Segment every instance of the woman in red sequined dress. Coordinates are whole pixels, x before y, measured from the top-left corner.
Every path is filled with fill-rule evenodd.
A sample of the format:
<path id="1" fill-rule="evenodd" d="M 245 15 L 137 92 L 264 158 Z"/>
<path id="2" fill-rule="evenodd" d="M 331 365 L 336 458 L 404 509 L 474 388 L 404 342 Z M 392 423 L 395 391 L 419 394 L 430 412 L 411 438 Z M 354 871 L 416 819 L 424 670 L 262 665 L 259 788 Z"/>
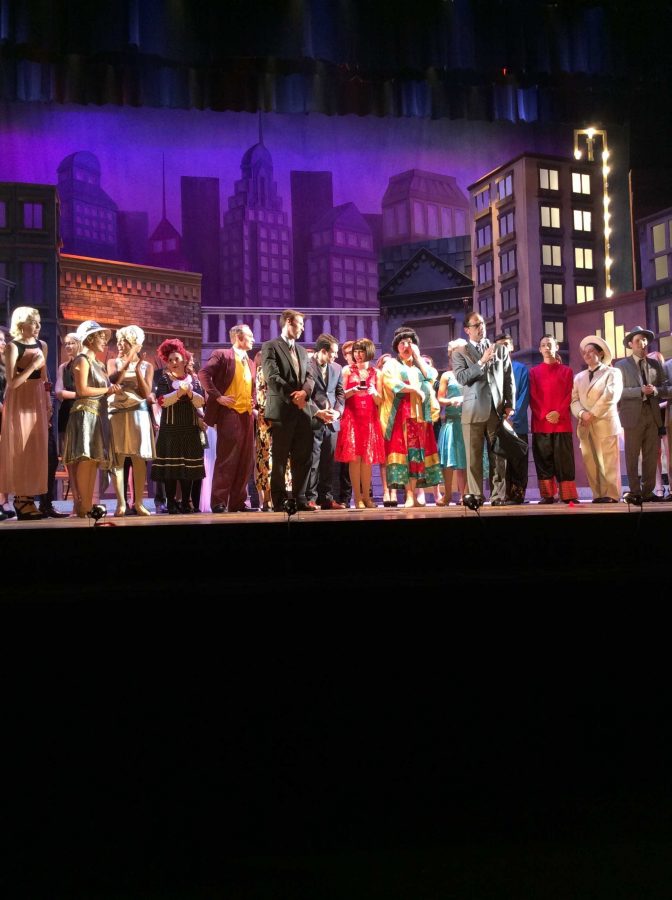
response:
<path id="1" fill-rule="evenodd" d="M 353 365 L 344 367 L 342 375 L 346 401 L 336 446 L 335 459 L 340 462 L 348 462 L 356 509 L 376 508 L 376 504 L 370 497 L 372 466 L 383 462 L 385 457 L 383 439 L 378 408 L 381 398 L 378 382 L 378 371 L 369 364 L 375 353 L 375 346 L 370 339 L 358 339 L 353 346 Z"/>

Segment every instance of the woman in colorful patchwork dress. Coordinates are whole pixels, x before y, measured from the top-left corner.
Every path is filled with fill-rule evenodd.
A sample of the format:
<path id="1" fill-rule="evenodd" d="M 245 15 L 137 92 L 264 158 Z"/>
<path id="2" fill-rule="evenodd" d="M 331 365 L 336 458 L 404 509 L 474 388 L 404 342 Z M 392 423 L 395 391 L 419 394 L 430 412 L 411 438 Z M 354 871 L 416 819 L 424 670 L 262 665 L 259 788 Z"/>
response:
<path id="1" fill-rule="evenodd" d="M 166 366 L 156 380 L 156 397 L 162 411 L 156 449 L 156 457 L 152 467 L 152 480 L 165 482 L 168 514 L 195 512 L 191 500 L 192 483 L 196 480 L 201 480 L 205 477 L 204 458 L 204 442 L 196 411 L 204 405 L 203 390 L 197 377 L 187 371 L 191 356 L 179 339 L 167 339 L 160 345 L 157 352 Z M 181 506 L 176 499 L 178 481 L 181 489 Z"/>
<path id="2" fill-rule="evenodd" d="M 385 453 L 378 408 L 382 399 L 379 390 L 379 371 L 370 365 L 375 353 L 375 345 L 371 340 L 364 338 L 355 341 L 352 347 L 353 365 L 344 367 L 342 374 L 345 402 L 334 458 L 337 462 L 348 462 L 356 509 L 377 508 L 371 496 L 372 465 L 384 463 Z"/>
<path id="3" fill-rule="evenodd" d="M 386 361 L 382 371 L 382 391 L 381 422 L 385 444 L 388 489 L 405 489 L 406 496 L 405 507 L 425 505 L 415 497 L 416 489 L 422 487 L 432 488 L 441 482 L 441 471 L 433 425 L 440 413 L 432 381 L 434 373 L 420 356 L 418 334 L 411 328 L 403 326 L 395 331 L 392 347 L 397 357 Z"/>
<path id="4" fill-rule="evenodd" d="M 18 518 L 30 520 L 44 518 L 35 505 L 34 497 L 47 492 L 47 477 L 49 394 L 46 389 L 47 379 L 47 344 L 39 339 L 41 323 L 39 312 L 31 307 L 18 307 L 12 314 L 10 329 L 13 340 L 6 345 L 5 354 L 6 380 L 2 437 L 0 441 L 0 491 L 2 495 L 15 494 L 14 507 Z"/>
<path id="5" fill-rule="evenodd" d="M 99 467 L 110 469 L 110 443 L 107 398 L 119 392 L 121 386 L 111 384 L 104 367 L 97 357 L 105 352 L 111 332 L 90 319 L 78 326 L 76 335 L 83 349 L 73 362 L 73 368 L 76 398 L 71 408 L 66 430 L 63 452 L 63 463 L 69 467 L 75 465 L 77 500 L 74 507 L 75 516 L 84 517 L 92 512 L 95 482 Z"/>

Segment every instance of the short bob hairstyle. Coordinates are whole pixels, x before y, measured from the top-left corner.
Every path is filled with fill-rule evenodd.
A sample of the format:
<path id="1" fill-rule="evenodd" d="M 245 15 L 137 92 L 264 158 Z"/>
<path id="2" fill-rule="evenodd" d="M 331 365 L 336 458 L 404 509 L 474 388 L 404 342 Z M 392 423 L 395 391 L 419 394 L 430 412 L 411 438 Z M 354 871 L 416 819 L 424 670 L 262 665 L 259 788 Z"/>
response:
<path id="1" fill-rule="evenodd" d="M 356 350 L 364 351 L 366 360 L 369 361 L 373 360 L 375 353 L 375 344 L 369 338 L 361 338 L 354 341 L 352 348 L 353 358 Z"/>
<path id="2" fill-rule="evenodd" d="M 15 308 L 12 314 L 10 325 L 10 333 L 13 338 L 20 339 L 22 336 L 21 326 L 26 323 L 29 319 L 41 319 L 39 311 L 37 309 L 25 306 Z"/>
<path id="3" fill-rule="evenodd" d="M 395 331 L 392 344 L 392 348 L 395 353 L 397 353 L 399 343 L 403 340 L 409 339 L 419 347 L 419 339 L 415 330 L 409 327 L 401 326 Z"/>
<path id="4" fill-rule="evenodd" d="M 145 335 L 143 329 L 136 325 L 129 325 L 116 330 L 116 337 L 117 341 L 123 341 L 127 343 L 131 346 L 143 346 L 145 339 Z"/>

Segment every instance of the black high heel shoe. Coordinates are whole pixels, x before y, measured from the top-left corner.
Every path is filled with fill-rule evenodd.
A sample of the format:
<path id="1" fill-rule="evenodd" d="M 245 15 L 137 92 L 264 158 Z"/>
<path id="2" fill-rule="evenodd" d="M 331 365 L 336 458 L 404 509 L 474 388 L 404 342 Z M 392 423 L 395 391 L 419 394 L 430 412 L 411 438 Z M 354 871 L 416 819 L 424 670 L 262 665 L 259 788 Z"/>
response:
<path id="1" fill-rule="evenodd" d="M 28 497 L 21 498 L 15 497 L 13 505 L 18 520 L 25 520 L 32 521 L 41 520 L 46 517 L 39 511 L 35 505 L 33 498 Z"/>

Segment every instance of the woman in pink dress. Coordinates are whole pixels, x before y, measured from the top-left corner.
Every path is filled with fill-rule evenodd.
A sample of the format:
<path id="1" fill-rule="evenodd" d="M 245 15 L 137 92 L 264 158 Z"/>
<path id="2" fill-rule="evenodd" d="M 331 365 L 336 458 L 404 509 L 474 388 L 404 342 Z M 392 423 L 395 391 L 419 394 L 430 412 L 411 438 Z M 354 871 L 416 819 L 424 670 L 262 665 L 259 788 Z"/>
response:
<path id="1" fill-rule="evenodd" d="M 384 446 L 378 409 L 381 399 L 378 387 L 378 371 L 370 365 L 375 353 L 375 346 L 370 339 L 358 339 L 353 345 L 353 364 L 344 368 L 342 374 L 345 397 L 345 407 L 338 436 L 335 454 L 336 461 L 348 463 L 356 509 L 376 508 L 376 504 L 370 497 L 372 466 L 384 462 Z"/>
<path id="2" fill-rule="evenodd" d="M 49 395 L 46 388 L 47 378 L 46 362 L 48 345 L 38 339 L 41 325 L 39 310 L 28 307 L 18 307 L 12 314 L 10 329 L 13 340 L 6 346 L 5 357 L 7 384 L 3 415 L 3 430 L 0 442 L 0 491 L 4 494 L 14 493 L 14 508 L 19 519 L 40 519 L 44 516 L 35 507 L 34 497 L 47 492 L 47 479 Z"/>

